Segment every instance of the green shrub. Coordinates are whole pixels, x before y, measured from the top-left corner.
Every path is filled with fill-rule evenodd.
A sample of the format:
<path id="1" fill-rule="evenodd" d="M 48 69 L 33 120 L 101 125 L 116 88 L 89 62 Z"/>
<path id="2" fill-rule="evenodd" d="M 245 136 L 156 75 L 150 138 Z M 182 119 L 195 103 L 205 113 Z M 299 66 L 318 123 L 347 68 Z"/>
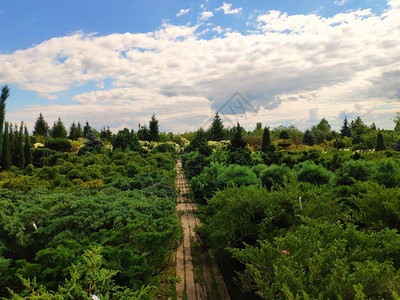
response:
<path id="1" fill-rule="evenodd" d="M 376 174 L 374 175 L 374 179 L 385 186 L 390 188 L 397 187 L 400 183 L 400 168 L 398 163 L 392 159 L 388 158 L 390 159 L 384 159 L 379 162 Z"/>
<path id="2" fill-rule="evenodd" d="M 240 186 L 257 185 L 261 186 L 261 181 L 251 169 L 250 167 L 237 165 L 230 165 L 218 174 L 217 181 L 217 186 L 221 189 L 226 188 L 224 187 Z"/>
<path id="3" fill-rule="evenodd" d="M 57 151 L 62 152 L 70 152 L 72 148 L 72 144 L 71 141 L 65 138 L 50 138 L 47 142 L 46 144 L 47 148 Z"/>
<path id="4" fill-rule="evenodd" d="M 351 184 L 355 181 L 365 181 L 369 179 L 375 173 L 376 167 L 374 163 L 366 161 L 361 159 L 355 161 L 351 160 L 343 163 L 342 168 L 338 170 L 338 178 L 337 183 L 342 185 Z"/>
<path id="5" fill-rule="evenodd" d="M 285 180 L 285 179 L 289 178 L 290 174 L 291 173 L 289 168 L 283 165 L 280 166 L 276 165 L 272 165 L 260 172 L 260 176 L 263 186 L 269 189 L 270 190 L 271 189 L 273 185 L 280 185 L 282 186 Z"/>
<path id="6" fill-rule="evenodd" d="M 333 178 L 334 174 L 322 166 L 321 165 L 317 165 L 312 161 L 306 161 L 296 165 L 295 170 L 296 168 L 297 177 L 298 181 L 307 182 L 317 185 L 328 184 Z"/>

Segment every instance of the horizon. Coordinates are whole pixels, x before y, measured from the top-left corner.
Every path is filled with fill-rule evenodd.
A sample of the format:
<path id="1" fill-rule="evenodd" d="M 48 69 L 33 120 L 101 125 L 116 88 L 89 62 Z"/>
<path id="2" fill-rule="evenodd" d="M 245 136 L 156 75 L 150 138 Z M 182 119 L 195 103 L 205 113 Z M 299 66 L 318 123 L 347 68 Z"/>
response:
<path id="1" fill-rule="evenodd" d="M 0 85 L 8 84 L 11 90 L 7 104 L 6 120 L 13 123 L 26 122 L 31 133 L 40 111 L 50 126 L 60 117 L 67 128 L 74 121 L 83 123 L 87 120 L 96 130 L 108 125 L 113 132 L 126 127 L 136 130 L 139 123 L 147 123 L 154 112 L 163 132 L 182 132 L 195 131 L 209 120 L 236 92 L 240 93 L 254 111 L 243 114 L 238 111 L 225 114 L 224 123 L 238 115 L 240 124 L 247 130 L 255 128 L 257 122 L 270 127 L 294 125 L 303 131 L 326 117 L 334 130 L 341 128 L 345 115 L 350 121 L 359 116 L 368 125 L 374 122 L 381 129 L 394 129 L 393 117 L 400 109 L 400 50 L 400 18 L 400 0 L 353 1 L 347 0 L 265 3 L 259 0 L 249 3 L 242 1 L 177 1 L 167 5 L 162 0 L 136 4 L 126 0 L 110 3 L 102 0 L 97 3 L 41 0 L 37 3 L 0 3 L 0 32 L 4 38 L 0 47 Z"/>

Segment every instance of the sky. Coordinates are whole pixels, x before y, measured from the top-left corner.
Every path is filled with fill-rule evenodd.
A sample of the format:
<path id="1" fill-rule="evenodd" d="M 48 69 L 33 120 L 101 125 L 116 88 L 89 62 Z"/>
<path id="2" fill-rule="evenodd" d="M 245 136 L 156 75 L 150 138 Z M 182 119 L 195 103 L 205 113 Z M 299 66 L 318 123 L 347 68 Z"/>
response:
<path id="1" fill-rule="evenodd" d="M 400 0 L 341 0 L 305 1 L 283 0 L 224 1 L 204 0 L 199 1 L 67 0 L 0 0 L 0 85 L 8 84 L 11 90 L 7 105 L 7 120 L 13 122 L 25 121 L 31 131 L 40 111 L 50 125 L 60 117 L 68 127 L 74 121 L 87 122 L 99 129 L 106 125 L 115 132 L 125 127 L 136 129 L 139 123 L 144 124 L 155 114 L 163 131 L 183 132 L 209 126 L 209 120 L 219 110 L 227 127 L 238 122 L 250 131 L 259 122 L 270 127 L 294 125 L 304 131 L 325 117 L 335 129 L 340 128 L 345 117 L 351 120 L 359 116 L 368 124 L 375 123 L 379 128 L 394 129 L 393 118 L 400 108 Z"/>

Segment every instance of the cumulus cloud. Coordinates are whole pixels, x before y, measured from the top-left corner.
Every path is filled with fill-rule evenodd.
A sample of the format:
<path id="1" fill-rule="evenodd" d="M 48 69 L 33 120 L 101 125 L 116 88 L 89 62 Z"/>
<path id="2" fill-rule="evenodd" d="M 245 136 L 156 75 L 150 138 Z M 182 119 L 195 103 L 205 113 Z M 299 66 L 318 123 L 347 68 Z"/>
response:
<path id="1" fill-rule="evenodd" d="M 176 15 L 176 17 L 179 17 L 184 15 L 190 12 L 190 9 L 181 9 Z"/>
<path id="2" fill-rule="evenodd" d="M 203 11 L 200 15 L 199 20 L 203 21 L 208 19 L 214 16 L 214 14 L 210 11 Z"/>
<path id="3" fill-rule="evenodd" d="M 115 34 L 99 36 L 78 32 L 68 36 L 50 39 L 30 48 L 0 55 L 0 82 L 6 82 L 54 99 L 68 92 L 76 95 L 70 105 L 31 106 L 8 112 L 7 116 L 10 121 L 24 120 L 32 123 L 41 110 L 51 122 L 60 116 L 67 122 L 80 119 L 108 123 L 113 129 L 129 123 L 134 129 L 137 123 L 147 121 L 154 111 L 166 130 L 193 130 L 213 115 L 212 111 L 220 108 L 237 90 L 257 109 L 257 113 L 240 120 L 241 124 L 251 129 L 258 120 L 269 126 L 284 124 L 295 124 L 303 129 L 311 126 L 317 117 L 325 117 L 338 129 L 342 123 L 343 112 L 357 113 L 355 104 L 360 105 L 366 122 L 375 121 L 378 127 L 393 128 L 391 118 L 399 109 L 400 92 L 399 88 L 400 56 L 400 18 L 400 0 L 390 0 L 388 10 L 377 16 L 369 10 L 350 11 L 327 18 L 313 14 L 303 15 L 290 15 L 276 10 L 257 16 L 257 32 L 246 34 L 227 32 L 222 36 L 206 39 L 201 38 L 199 26 L 177 26 L 165 24 L 155 32 Z M 112 88 L 82 94 L 80 87 L 88 83 L 98 84 L 106 80 Z M 216 26 L 212 30 L 218 32 L 223 29 Z"/>
<path id="4" fill-rule="evenodd" d="M 347 3 L 348 0 L 335 0 L 335 2 L 334 3 L 340 6 L 342 6 Z"/>
<path id="5" fill-rule="evenodd" d="M 238 8 L 232 9 L 232 4 L 223 2 L 223 5 L 220 7 L 216 9 L 216 11 L 221 10 L 223 10 L 224 14 L 237 14 L 241 12 L 242 10 L 241 6 L 240 8 Z"/>

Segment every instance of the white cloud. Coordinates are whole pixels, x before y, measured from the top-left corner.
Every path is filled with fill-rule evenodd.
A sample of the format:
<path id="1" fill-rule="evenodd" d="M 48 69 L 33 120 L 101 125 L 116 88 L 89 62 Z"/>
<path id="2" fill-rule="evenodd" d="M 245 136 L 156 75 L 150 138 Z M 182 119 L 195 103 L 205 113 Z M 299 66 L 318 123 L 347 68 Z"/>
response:
<path id="1" fill-rule="evenodd" d="M 221 26 L 216 26 L 218 27 L 215 27 L 211 30 L 214 31 L 215 31 L 220 34 L 224 31 Z"/>
<path id="2" fill-rule="evenodd" d="M 340 6 L 342 6 L 348 2 L 348 0 L 335 0 L 335 2 L 334 3 Z"/>
<path id="3" fill-rule="evenodd" d="M 181 9 L 176 15 L 176 17 L 179 17 L 184 15 L 190 12 L 190 9 Z"/>
<path id="4" fill-rule="evenodd" d="M 102 89 L 104 89 L 105 85 L 105 83 L 103 81 L 98 83 L 97 82 L 96 86 Z"/>
<path id="5" fill-rule="evenodd" d="M 400 42 L 396 37 L 400 36 L 400 0 L 390 0 L 388 10 L 379 15 L 372 14 L 370 10 L 351 11 L 326 18 L 312 14 L 306 15 L 289 15 L 274 10 L 257 17 L 258 31 L 247 35 L 236 32 L 229 32 L 209 40 L 201 38 L 199 26 L 177 26 L 165 24 L 155 32 L 115 34 L 104 36 L 87 35 L 79 32 L 68 36 L 50 39 L 30 48 L 0 55 L 0 80 L 53 99 L 67 92 L 75 96 L 70 105 L 36 105 L 8 111 L 7 118 L 13 122 L 24 120 L 32 124 L 41 110 L 51 124 L 59 115 L 67 123 L 87 120 L 99 127 L 109 124 L 114 129 L 128 123 L 134 129 L 137 123 L 147 121 L 154 111 L 160 119 L 160 124 L 167 130 L 185 131 L 195 129 L 213 115 L 212 110 L 220 108 L 234 92 L 238 91 L 255 105 L 259 112 L 240 120 L 241 124 L 251 129 L 258 120 L 270 126 L 294 123 L 303 129 L 311 126 L 317 117 L 326 117 L 336 128 L 340 127 L 346 112 L 350 116 L 361 113 L 366 122 L 375 122 L 380 127 L 393 128 L 391 118 L 400 108 Z M 111 90 L 104 89 L 82 94 L 80 86 L 100 83 L 105 81 L 110 82 Z M 216 32 L 224 29 L 216 26 L 212 30 Z"/>
<path id="6" fill-rule="evenodd" d="M 238 8 L 232 9 L 232 4 L 223 2 L 223 5 L 220 7 L 216 9 L 216 11 L 221 10 L 223 10 L 224 14 L 237 14 L 241 12 L 242 10 L 241 6 L 240 8 Z"/>
<path id="7" fill-rule="evenodd" d="M 214 14 L 210 11 L 203 11 L 200 15 L 199 20 L 203 21 L 208 19 L 214 16 Z"/>

